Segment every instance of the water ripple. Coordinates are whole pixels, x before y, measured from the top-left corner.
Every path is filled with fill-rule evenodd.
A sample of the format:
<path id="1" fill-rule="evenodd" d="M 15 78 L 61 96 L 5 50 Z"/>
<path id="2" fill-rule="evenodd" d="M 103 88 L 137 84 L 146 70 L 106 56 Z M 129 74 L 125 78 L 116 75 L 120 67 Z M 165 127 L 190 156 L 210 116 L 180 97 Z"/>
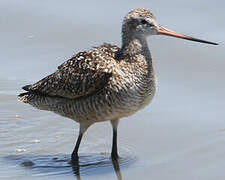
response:
<path id="1" fill-rule="evenodd" d="M 15 164 L 21 168 L 25 168 L 27 170 L 31 171 L 32 176 L 36 176 L 69 175 L 73 174 L 77 175 L 91 175 L 93 176 L 99 174 L 110 173 L 115 171 L 117 175 L 119 170 L 120 172 L 120 167 L 125 168 L 129 166 L 137 161 L 136 157 L 133 156 L 134 152 L 127 147 L 121 150 L 121 156 L 118 161 L 116 166 L 110 156 L 111 155 L 107 153 L 91 154 L 81 154 L 79 158 L 79 164 L 73 165 L 71 164 L 70 155 L 61 154 L 53 155 L 12 155 L 4 157 L 4 160 L 10 164 L 15 165 Z"/>

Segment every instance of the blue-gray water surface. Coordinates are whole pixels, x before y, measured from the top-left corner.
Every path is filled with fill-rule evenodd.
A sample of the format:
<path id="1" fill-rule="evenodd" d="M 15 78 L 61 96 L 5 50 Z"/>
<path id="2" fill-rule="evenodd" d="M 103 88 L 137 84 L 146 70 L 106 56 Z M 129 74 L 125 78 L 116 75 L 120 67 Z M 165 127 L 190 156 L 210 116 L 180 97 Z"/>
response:
<path id="1" fill-rule="evenodd" d="M 125 179 L 130 180 L 143 179 L 204 180 L 225 179 L 225 100 L 224 96 L 225 88 L 225 53 L 224 48 L 225 30 L 225 1 L 212 1 L 208 0 L 170 1 L 155 0 L 151 1 L 142 0 L 136 1 L 83 1 L 79 2 L 71 0 L 64 1 L 56 0 L 0 0 L 0 63 L 0 180 L 44 179 Z M 144 109 L 131 117 L 122 119 L 119 125 L 118 140 L 119 151 L 121 158 L 118 163 L 111 162 L 110 155 L 112 130 L 109 122 L 99 123 L 92 126 L 85 135 L 80 148 L 80 165 L 76 167 L 70 165 L 70 154 L 74 146 L 78 133 L 78 124 L 73 121 L 49 112 L 37 110 L 31 106 L 17 101 L 17 94 L 22 93 L 21 87 L 27 84 L 32 83 L 55 71 L 58 65 L 78 52 L 106 42 L 120 45 L 121 23 L 124 16 L 127 12 L 138 7 L 142 7 L 152 10 L 160 24 L 177 32 L 219 43 L 219 47 L 167 37 L 158 36 L 148 38 L 149 46 L 154 58 L 159 87 L 158 92 L 152 103 Z"/>

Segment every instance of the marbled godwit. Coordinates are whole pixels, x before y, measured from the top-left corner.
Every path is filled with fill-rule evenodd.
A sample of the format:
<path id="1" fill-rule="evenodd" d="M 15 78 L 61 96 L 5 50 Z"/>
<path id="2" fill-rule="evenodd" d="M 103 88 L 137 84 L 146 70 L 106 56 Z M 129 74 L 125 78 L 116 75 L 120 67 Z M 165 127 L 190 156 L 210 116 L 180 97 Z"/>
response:
<path id="1" fill-rule="evenodd" d="M 78 53 L 70 59 L 59 66 L 57 71 L 50 75 L 31 85 L 24 86 L 23 89 L 28 91 L 19 95 L 19 100 L 23 102 L 28 103 L 40 109 L 52 111 L 59 114 L 70 118 L 80 123 L 80 130 L 76 145 L 71 156 L 73 161 L 78 161 L 78 150 L 83 135 L 89 126 L 96 122 L 110 120 L 113 128 L 113 139 L 111 156 L 115 159 L 118 159 L 117 146 L 117 128 L 120 118 L 130 116 L 147 105 L 152 99 L 156 91 L 156 79 L 154 71 L 152 59 L 147 43 L 147 37 L 151 35 L 167 35 L 194 41 L 216 45 L 216 43 L 198 39 L 176 33 L 165 28 L 159 25 L 151 12 L 145 9 L 140 8 L 129 12 L 125 17 L 122 26 L 122 48 L 108 44 L 104 44 L 91 50 Z"/>

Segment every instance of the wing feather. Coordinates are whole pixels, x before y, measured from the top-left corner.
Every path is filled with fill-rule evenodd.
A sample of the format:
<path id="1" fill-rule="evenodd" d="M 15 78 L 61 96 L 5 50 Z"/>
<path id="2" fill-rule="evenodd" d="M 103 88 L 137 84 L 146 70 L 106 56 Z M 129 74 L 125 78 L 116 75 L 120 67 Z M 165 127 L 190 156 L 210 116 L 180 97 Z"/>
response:
<path id="1" fill-rule="evenodd" d="M 57 71 L 42 79 L 36 83 L 32 85 L 28 85 L 24 87 L 25 90 L 39 93 L 50 96 L 56 96 L 68 98 L 72 99 L 80 97 L 89 95 L 95 92 L 100 90 L 107 84 L 109 79 L 113 75 L 109 72 L 105 72 L 98 69 L 99 59 L 96 60 L 97 56 L 93 56 L 93 52 L 89 51 L 84 51 L 86 52 L 81 52 L 59 66 Z"/>

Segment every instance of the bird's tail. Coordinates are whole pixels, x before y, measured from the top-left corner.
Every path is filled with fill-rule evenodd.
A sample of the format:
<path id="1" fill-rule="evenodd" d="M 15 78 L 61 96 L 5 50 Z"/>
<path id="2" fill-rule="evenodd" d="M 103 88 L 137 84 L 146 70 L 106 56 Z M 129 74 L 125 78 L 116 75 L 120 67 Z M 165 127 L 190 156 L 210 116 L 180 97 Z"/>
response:
<path id="1" fill-rule="evenodd" d="M 30 89 L 31 85 L 25 85 L 27 86 L 23 86 L 22 89 L 24 89 L 26 91 L 30 91 Z"/>
<path id="2" fill-rule="evenodd" d="M 27 91 L 29 92 L 25 92 L 18 95 L 18 100 L 22 102 L 27 103 L 41 110 L 45 110 L 54 112 L 63 116 L 68 117 L 73 119 L 72 115 L 71 117 L 72 112 L 70 111 L 71 109 L 67 107 L 73 107 L 74 101 L 75 100 L 65 98 L 50 96 L 46 96 L 42 94 L 34 92 L 35 91 Z"/>
<path id="3" fill-rule="evenodd" d="M 25 103 L 28 103 L 28 99 L 30 92 L 24 92 L 26 93 L 22 93 L 17 96 L 18 100 Z"/>

